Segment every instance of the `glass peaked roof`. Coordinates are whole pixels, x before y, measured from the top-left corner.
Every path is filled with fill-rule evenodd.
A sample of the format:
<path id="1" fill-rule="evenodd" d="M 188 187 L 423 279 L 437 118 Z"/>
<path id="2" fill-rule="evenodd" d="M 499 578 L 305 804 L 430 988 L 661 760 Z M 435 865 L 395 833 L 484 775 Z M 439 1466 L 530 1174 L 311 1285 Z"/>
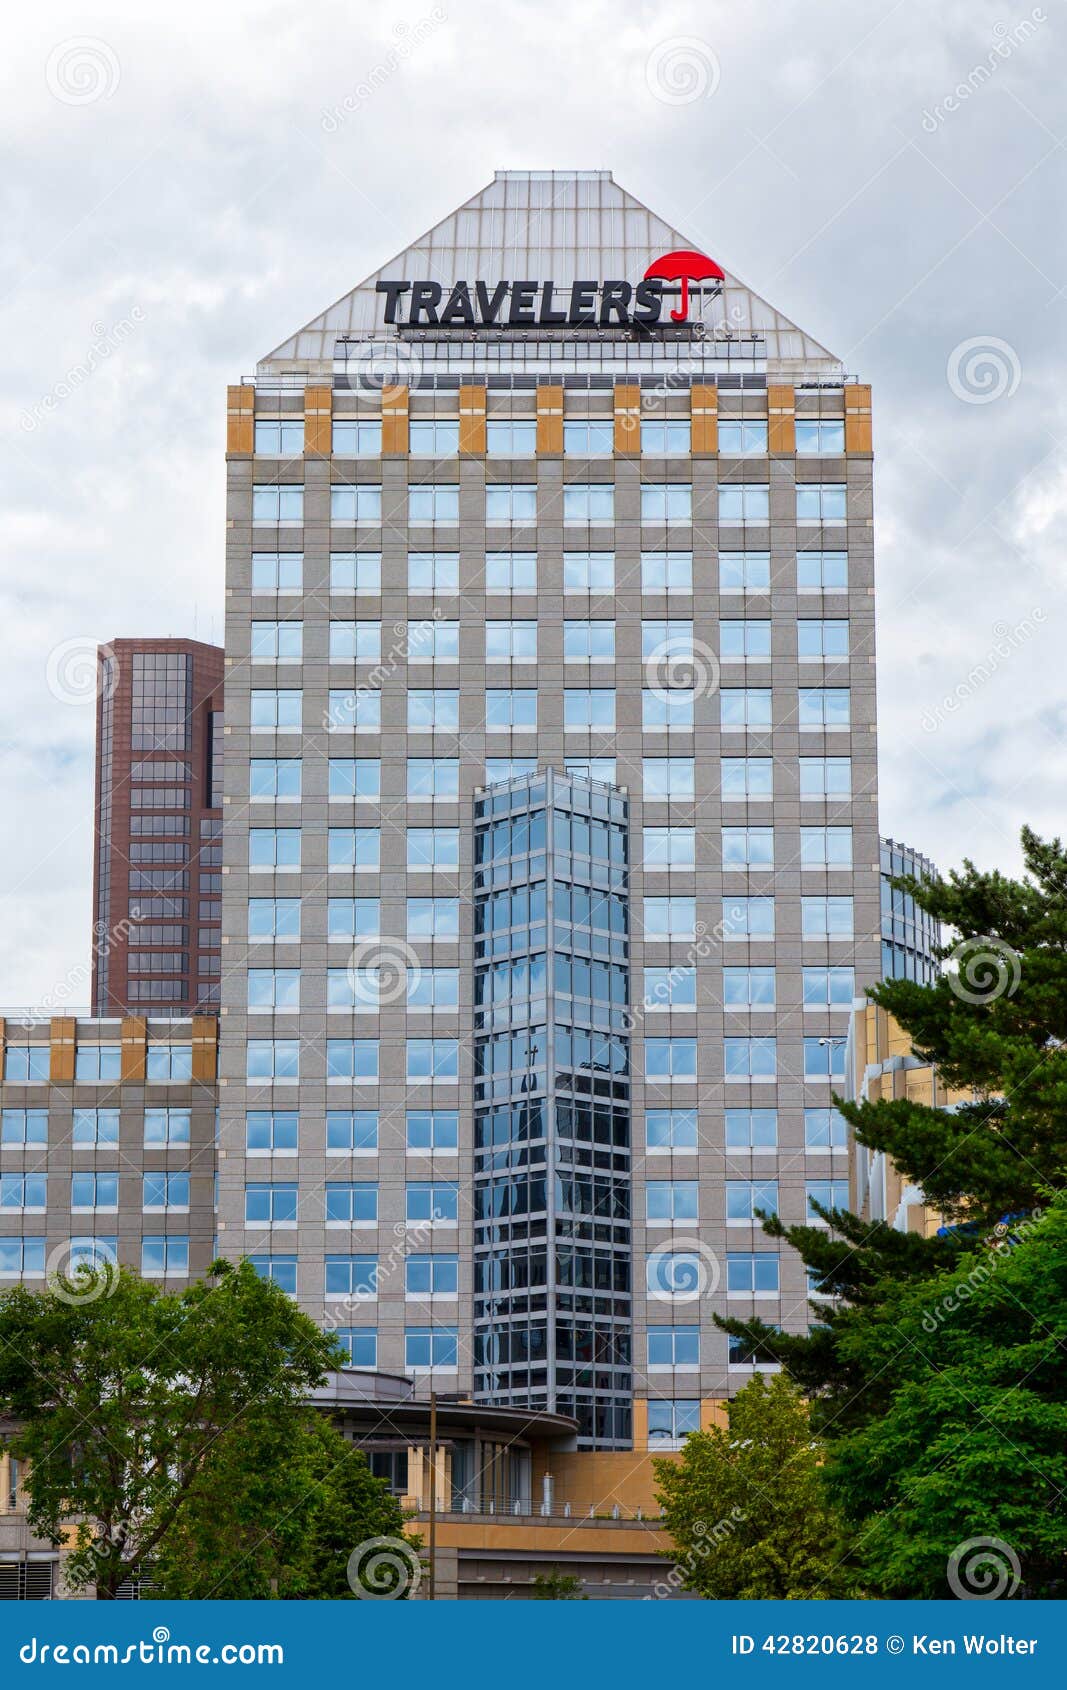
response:
<path id="1" fill-rule="evenodd" d="M 579 280 L 627 279 L 636 285 L 650 264 L 665 254 L 683 249 L 706 253 L 723 267 L 725 278 L 721 291 L 702 296 L 698 309 L 707 334 L 761 340 L 769 377 L 835 380 L 844 374 L 840 360 L 727 270 L 722 253 L 670 226 L 615 182 L 610 171 L 502 171 L 484 188 L 268 354 L 256 371 L 263 378 L 301 372 L 323 375 L 333 367 L 335 342 L 342 337 L 379 341 L 395 341 L 398 332 L 385 324 L 385 296 L 376 291 L 377 280 L 438 281 L 447 295 L 455 281 L 552 280 L 562 289 Z"/>

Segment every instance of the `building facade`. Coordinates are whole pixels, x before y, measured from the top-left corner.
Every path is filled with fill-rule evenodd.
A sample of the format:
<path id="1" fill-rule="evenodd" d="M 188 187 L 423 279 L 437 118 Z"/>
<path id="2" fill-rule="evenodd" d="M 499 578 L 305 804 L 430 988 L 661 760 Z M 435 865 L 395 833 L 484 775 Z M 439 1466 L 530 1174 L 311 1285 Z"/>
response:
<path id="1" fill-rule="evenodd" d="M 218 1011 L 220 970 L 222 649 L 198 641 L 182 639 L 117 639 L 98 650 L 97 751 L 95 798 L 92 975 L 92 1014 L 186 1016 L 198 1009 Z"/>
<path id="2" fill-rule="evenodd" d="M 51 1276 L 73 1270 L 79 1261 L 124 1264 L 175 1289 L 204 1276 L 213 1258 L 216 1109 L 217 1020 L 205 1015 L 186 1020 L 56 1017 L 41 1021 L 7 1019 L 0 1023 L 0 1288 L 17 1281 L 42 1290 Z"/>
<path id="3" fill-rule="evenodd" d="M 798 1330 L 810 1319 L 803 1264 L 763 1234 L 755 1211 L 775 1207 L 790 1222 L 847 1194 L 848 1152 L 830 1092 L 841 1080 L 852 997 L 878 977 L 880 960 L 870 395 L 830 353 L 601 172 L 505 173 L 272 353 L 229 396 L 219 1250 L 250 1257 L 343 1339 L 356 1367 L 385 1369 L 484 1403 L 574 1413 L 581 1448 L 625 1451 L 639 1421 L 652 1448 L 670 1448 L 750 1375 L 751 1357 L 711 1317 L 752 1312 Z"/>
<path id="4" fill-rule="evenodd" d="M 884 837 L 880 843 L 881 879 L 881 978 L 886 979 L 908 979 L 923 985 L 934 984 L 942 969 L 937 953 L 942 941 L 941 924 L 918 906 L 913 896 L 892 885 L 892 879 L 908 875 L 921 883 L 936 878 L 935 864 L 915 849 Z"/>

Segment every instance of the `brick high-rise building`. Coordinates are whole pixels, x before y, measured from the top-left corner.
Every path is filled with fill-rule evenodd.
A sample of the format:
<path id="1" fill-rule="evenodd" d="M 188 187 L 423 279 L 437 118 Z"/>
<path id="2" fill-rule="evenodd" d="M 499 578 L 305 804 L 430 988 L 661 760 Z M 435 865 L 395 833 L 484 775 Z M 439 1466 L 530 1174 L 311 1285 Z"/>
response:
<path id="1" fill-rule="evenodd" d="M 186 1016 L 196 1009 L 216 1010 L 219 998 L 221 865 L 221 746 L 224 652 L 211 644 L 185 639 L 119 639 L 99 648 L 94 848 L 93 1014 L 106 1016 L 124 1012 Z"/>

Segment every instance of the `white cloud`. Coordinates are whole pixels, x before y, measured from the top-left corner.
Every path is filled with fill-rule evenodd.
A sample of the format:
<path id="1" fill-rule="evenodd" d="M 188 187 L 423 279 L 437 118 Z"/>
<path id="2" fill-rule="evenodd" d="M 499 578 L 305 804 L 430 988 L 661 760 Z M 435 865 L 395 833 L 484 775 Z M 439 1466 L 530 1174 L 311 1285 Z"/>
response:
<path id="1" fill-rule="evenodd" d="M 9 753 L 3 764 L 4 973 L 0 1001 L 38 998 L 84 951 L 88 920 L 91 715 L 55 703 L 44 684 L 49 651 L 65 639 L 222 628 L 224 390 L 264 353 L 504 166 L 602 166 L 836 350 L 875 388 L 883 825 L 949 865 L 965 852 L 1012 867 L 1020 822 L 1057 827 L 1064 808 L 1058 620 L 1067 484 L 1061 465 L 1065 256 L 1062 218 L 1062 28 L 1047 22 L 929 134 L 922 116 L 988 55 L 997 24 L 1019 21 L 995 0 L 859 8 L 845 0 L 774 4 L 571 5 L 441 0 L 444 18 L 331 134 L 321 121 L 433 10 L 433 0 L 288 8 L 240 0 L 161 13 L 111 1 L 91 10 L 65 3 L 11 18 L 4 43 L 10 72 L 1 123 L 21 165 L 4 176 L 4 476 L 0 537 L 8 563 L 0 603 Z M 706 42 L 722 69 L 714 94 L 672 107 L 650 97 L 643 70 L 651 47 L 676 36 Z M 967 406 L 949 391 L 945 370 L 954 347 L 981 334 L 1012 346 L 1023 373 L 1013 398 Z M 1039 604 L 1050 622 L 936 733 L 923 732 L 921 713 L 971 671 L 999 623 L 1013 624 Z M 93 104 L 64 103 L 45 74 L 56 45 L 91 33 L 118 62 L 118 83 Z M 139 309 L 144 320 L 29 433 L 19 421 L 83 360 L 95 336 Z"/>

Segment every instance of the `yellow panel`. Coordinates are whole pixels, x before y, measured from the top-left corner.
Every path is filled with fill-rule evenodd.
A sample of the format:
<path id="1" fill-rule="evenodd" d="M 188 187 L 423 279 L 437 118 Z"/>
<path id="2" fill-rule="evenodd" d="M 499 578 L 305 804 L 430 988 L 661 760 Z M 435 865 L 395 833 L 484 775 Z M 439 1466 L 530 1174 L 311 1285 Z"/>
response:
<path id="1" fill-rule="evenodd" d="M 539 385 L 537 391 L 537 451 L 539 455 L 560 455 L 563 451 L 563 387 L 554 385 Z"/>
<path id="2" fill-rule="evenodd" d="M 633 1422 L 633 1447 L 635 1452 L 647 1451 L 648 1441 L 648 1406 L 647 1399 L 635 1397 L 632 1404 Z"/>
<path id="3" fill-rule="evenodd" d="M 691 427 L 691 448 L 693 455 L 714 455 L 718 449 L 717 424 L 717 388 L 712 385 L 694 385 L 691 391 L 692 422 Z"/>
<path id="4" fill-rule="evenodd" d="M 332 390 L 328 387 L 309 387 L 305 391 L 305 432 L 304 447 L 305 453 L 329 457 L 332 450 Z"/>
<path id="5" fill-rule="evenodd" d="M 52 1017 L 50 1024 L 50 1079 L 52 1083 L 72 1083 L 75 1077 L 76 1023 L 74 1018 Z"/>
<path id="6" fill-rule="evenodd" d="M 209 1085 L 215 1082 L 217 1071 L 217 1022 L 211 1016 L 194 1016 L 192 1031 L 192 1079 Z"/>
<path id="7" fill-rule="evenodd" d="M 849 384 L 844 388 L 845 408 L 845 449 L 847 453 L 871 454 L 873 448 L 871 405 L 871 386 L 864 384 Z"/>
<path id="8" fill-rule="evenodd" d="M 640 388 L 635 384 L 616 384 L 614 391 L 614 445 L 616 453 L 634 455 L 640 453 Z"/>
<path id="9" fill-rule="evenodd" d="M 794 454 L 796 450 L 795 427 L 795 391 L 792 386 L 769 385 L 767 391 L 768 417 L 768 449 L 771 454 Z"/>
<path id="10" fill-rule="evenodd" d="M 254 448 L 254 389 L 248 386 L 229 386 L 227 390 L 227 455 L 252 455 Z"/>
<path id="11" fill-rule="evenodd" d="M 123 1019 L 121 1026 L 121 1077 L 122 1081 L 144 1082 L 146 1075 L 147 1022 L 145 1018 L 132 1016 Z"/>
<path id="12" fill-rule="evenodd" d="M 382 455 L 406 455 L 409 449 L 408 415 L 409 411 L 409 391 L 406 386 L 383 387 L 382 394 Z"/>
<path id="13" fill-rule="evenodd" d="M 461 385 L 459 392 L 459 448 L 461 455 L 484 456 L 487 448 L 486 411 L 486 388 L 480 385 Z"/>

